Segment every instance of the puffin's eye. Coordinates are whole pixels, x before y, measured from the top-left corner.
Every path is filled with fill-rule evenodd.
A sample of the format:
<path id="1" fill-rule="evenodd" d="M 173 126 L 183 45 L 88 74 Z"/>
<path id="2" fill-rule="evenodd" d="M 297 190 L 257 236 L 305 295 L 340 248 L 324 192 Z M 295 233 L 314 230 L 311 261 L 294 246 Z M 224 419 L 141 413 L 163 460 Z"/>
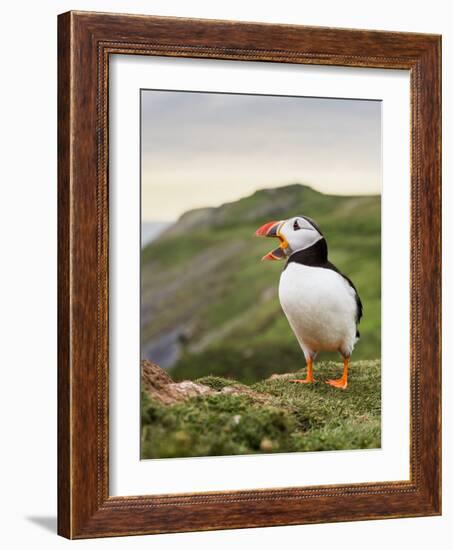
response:
<path id="1" fill-rule="evenodd" d="M 293 226 L 293 230 L 299 230 L 301 229 L 299 223 L 297 219 L 294 222 Z"/>

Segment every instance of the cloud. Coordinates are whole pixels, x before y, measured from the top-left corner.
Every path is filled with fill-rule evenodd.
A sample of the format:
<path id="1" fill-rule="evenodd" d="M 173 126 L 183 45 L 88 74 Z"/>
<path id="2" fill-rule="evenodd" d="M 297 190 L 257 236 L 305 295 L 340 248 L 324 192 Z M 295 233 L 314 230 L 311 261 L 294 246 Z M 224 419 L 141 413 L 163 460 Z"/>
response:
<path id="1" fill-rule="evenodd" d="M 322 191 L 341 194 L 367 194 L 380 192 L 381 176 L 381 105 L 380 101 L 332 99 L 166 91 L 142 91 L 142 157 L 143 219 L 173 219 L 190 208 L 219 204 L 227 200 L 234 200 L 259 188 L 281 185 L 296 181 L 303 181 Z M 165 218 L 161 206 L 167 204 Z M 199 197 L 197 189 L 203 190 Z"/>

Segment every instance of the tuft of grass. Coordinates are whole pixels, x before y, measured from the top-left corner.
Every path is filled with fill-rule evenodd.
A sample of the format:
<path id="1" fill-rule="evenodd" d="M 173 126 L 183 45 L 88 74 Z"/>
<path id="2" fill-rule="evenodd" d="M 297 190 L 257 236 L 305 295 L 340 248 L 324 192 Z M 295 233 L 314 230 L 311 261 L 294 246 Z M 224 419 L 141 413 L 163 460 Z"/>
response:
<path id="1" fill-rule="evenodd" d="M 196 382 L 207 386 L 217 391 L 221 391 L 223 388 L 233 386 L 239 383 L 232 379 L 223 378 L 215 376 L 206 376 L 200 378 L 196 380 Z"/>
<path id="2" fill-rule="evenodd" d="M 342 391 L 325 384 L 326 378 L 338 378 L 341 374 L 342 364 L 331 362 L 318 363 L 315 368 L 315 377 L 319 381 L 312 385 L 294 384 L 283 378 L 262 380 L 250 386 L 255 392 L 268 396 L 266 403 L 259 402 L 249 395 L 214 394 L 207 396 L 199 396 L 171 406 L 162 405 L 152 400 L 144 393 L 142 397 L 142 429 L 141 458 L 157 458 L 230 455 L 246 454 L 379 448 L 381 439 L 381 391 L 380 360 L 354 362 L 351 366 L 348 390 Z M 235 384 L 234 380 L 209 376 L 197 380 L 218 391 Z M 294 377 L 303 377 L 305 372 L 295 372 Z"/>

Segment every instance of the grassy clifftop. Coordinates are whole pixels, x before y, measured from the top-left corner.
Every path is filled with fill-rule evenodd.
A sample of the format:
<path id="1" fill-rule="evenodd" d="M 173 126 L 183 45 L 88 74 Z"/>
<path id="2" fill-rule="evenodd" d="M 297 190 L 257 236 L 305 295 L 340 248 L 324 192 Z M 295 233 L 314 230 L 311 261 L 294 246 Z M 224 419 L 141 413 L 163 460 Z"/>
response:
<path id="1" fill-rule="evenodd" d="M 210 374 L 222 377 L 231 377 L 242 382 L 251 383 L 277 372 L 291 372 L 304 365 L 303 356 L 283 314 L 277 296 L 278 280 L 284 262 L 261 262 L 260 258 L 276 243 L 254 237 L 254 232 L 262 223 L 302 214 L 314 218 L 320 225 L 328 242 L 330 260 L 354 281 L 364 304 L 364 317 L 360 327 L 362 337 L 352 359 L 373 359 L 380 356 L 380 196 L 347 197 L 322 194 L 304 185 L 295 184 L 284 187 L 258 191 L 250 196 L 216 208 L 208 208 L 187 212 L 156 241 L 147 246 L 142 252 L 142 356 L 169 368 L 174 379 L 195 379 Z M 171 357 L 159 357 L 155 350 L 172 350 Z M 323 359 L 338 359 L 330 355 Z"/>
<path id="2" fill-rule="evenodd" d="M 144 389 L 142 397 L 142 437 L 141 458 L 157 458 L 286 452 L 376 448 L 380 447 L 380 418 L 381 405 L 380 382 L 380 361 L 356 361 L 351 365 L 348 389 L 344 391 L 333 388 L 323 382 L 328 378 L 336 378 L 341 375 L 342 363 L 325 362 L 316 365 L 315 376 L 318 382 L 312 385 L 291 384 L 288 379 L 306 375 L 300 371 L 287 376 L 274 377 L 249 385 L 244 385 L 230 379 L 211 376 L 201 378 L 197 381 L 202 387 L 213 389 L 211 393 L 191 397 L 172 404 L 164 404 Z"/>

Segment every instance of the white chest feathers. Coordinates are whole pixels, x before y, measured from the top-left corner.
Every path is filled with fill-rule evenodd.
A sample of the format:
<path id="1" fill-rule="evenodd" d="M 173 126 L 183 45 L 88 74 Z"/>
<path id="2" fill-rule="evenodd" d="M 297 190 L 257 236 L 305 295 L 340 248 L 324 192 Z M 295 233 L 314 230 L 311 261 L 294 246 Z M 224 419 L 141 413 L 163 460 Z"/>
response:
<path id="1" fill-rule="evenodd" d="M 354 290 L 341 275 L 330 269 L 306 266 L 293 262 L 281 273 L 279 288 L 279 297 L 282 308 L 306 356 L 321 351 L 339 351 L 349 356 L 353 349 L 356 339 L 356 313 L 357 309 Z"/>

